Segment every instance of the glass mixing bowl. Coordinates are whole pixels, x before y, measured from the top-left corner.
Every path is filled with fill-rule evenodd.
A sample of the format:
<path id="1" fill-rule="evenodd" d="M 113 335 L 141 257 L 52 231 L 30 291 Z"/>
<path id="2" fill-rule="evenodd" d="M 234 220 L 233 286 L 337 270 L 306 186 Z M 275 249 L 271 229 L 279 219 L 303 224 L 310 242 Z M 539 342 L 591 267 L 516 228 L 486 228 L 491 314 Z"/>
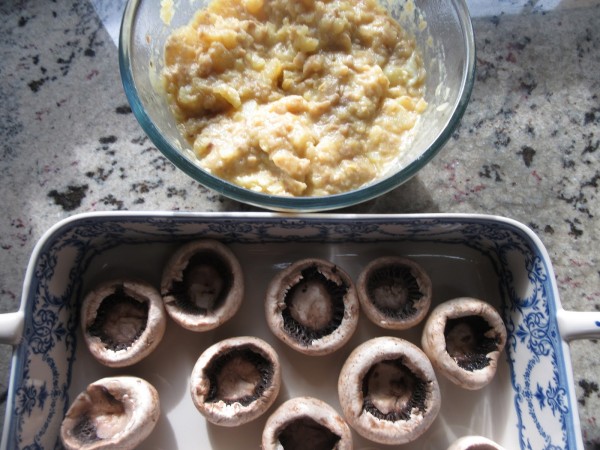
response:
<path id="1" fill-rule="evenodd" d="M 438 153 L 453 132 L 466 108 L 474 82 L 475 50 L 473 31 L 468 9 L 464 0 L 379 0 L 403 28 L 415 37 L 427 71 L 425 96 L 428 106 L 418 122 L 409 151 L 399 160 L 396 169 L 358 189 L 339 194 L 317 197 L 298 197 L 276 196 L 255 192 L 238 186 L 215 176 L 201 168 L 190 145 L 180 133 L 161 87 L 160 74 L 163 63 L 164 42 L 173 30 L 189 22 L 196 11 L 209 3 L 205 0 L 188 1 L 152 0 L 129 0 L 122 21 L 119 48 L 119 62 L 124 89 L 133 112 L 145 132 L 156 146 L 173 164 L 206 187 L 235 200 L 271 210 L 303 212 L 330 210 L 357 204 L 376 197 L 397 187 L 412 177 Z M 168 24 L 161 17 L 161 9 L 172 16 Z"/>

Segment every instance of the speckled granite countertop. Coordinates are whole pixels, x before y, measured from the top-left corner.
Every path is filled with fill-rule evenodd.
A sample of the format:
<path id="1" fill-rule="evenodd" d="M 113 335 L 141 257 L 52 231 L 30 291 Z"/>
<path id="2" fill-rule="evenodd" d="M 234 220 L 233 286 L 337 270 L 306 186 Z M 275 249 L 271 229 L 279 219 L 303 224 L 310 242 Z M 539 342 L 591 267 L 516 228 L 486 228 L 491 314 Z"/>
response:
<path id="1" fill-rule="evenodd" d="M 600 1 L 471 0 L 470 5 L 477 39 L 477 78 L 470 104 L 460 125 L 442 152 L 410 182 L 385 196 L 344 212 L 397 213 L 436 212 L 491 213 L 511 217 L 528 225 L 540 235 L 552 258 L 564 308 L 581 311 L 600 310 L 600 272 L 598 261 L 600 230 Z M 115 38 L 124 1 L 94 3 L 87 0 L 45 2 L 8 0 L 0 3 L 0 186 L 3 212 L 0 216 L 0 312 L 17 310 L 29 254 L 44 231 L 59 220 L 79 212 L 121 210 L 246 211 L 252 209 L 214 194 L 175 170 L 146 138 L 126 102 L 119 75 Z M 600 449 L 600 390 L 600 344 L 595 341 L 576 341 L 571 347 L 584 441 L 587 449 Z M 4 403 L 7 384 L 10 348 L 2 348 L 0 356 L 0 391 Z"/>

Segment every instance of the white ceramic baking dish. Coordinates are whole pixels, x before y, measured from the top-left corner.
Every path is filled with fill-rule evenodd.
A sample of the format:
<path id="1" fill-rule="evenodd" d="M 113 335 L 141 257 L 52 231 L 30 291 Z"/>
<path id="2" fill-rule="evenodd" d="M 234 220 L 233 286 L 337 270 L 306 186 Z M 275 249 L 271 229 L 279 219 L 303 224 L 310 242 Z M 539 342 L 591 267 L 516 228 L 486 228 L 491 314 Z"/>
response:
<path id="1" fill-rule="evenodd" d="M 310 395 L 323 399 L 339 410 L 336 387 L 339 369 L 350 351 L 363 340 L 380 335 L 395 335 L 419 342 L 421 327 L 403 332 L 384 331 L 362 317 L 352 342 L 327 358 L 301 355 L 277 341 L 266 326 L 262 304 L 266 285 L 277 270 L 302 257 L 323 257 L 337 263 L 355 277 L 366 263 L 379 255 L 405 255 L 418 261 L 431 273 L 435 304 L 459 296 L 479 297 L 495 305 L 503 314 L 510 337 L 493 383 L 479 391 L 462 391 L 439 376 L 442 394 L 442 410 L 433 425 L 410 449 L 445 449 L 451 441 L 465 434 L 481 434 L 511 449 L 583 449 L 568 344 L 569 339 L 600 336 L 600 313 L 571 312 L 561 308 L 551 261 L 540 239 L 526 226 L 506 218 L 481 215 L 350 215 L 332 214 L 296 216 L 267 213 L 231 214 L 193 213 L 139 213 L 117 212 L 76 215 L 57 224 L 44 235 L 34 250 L 27 271 L 19 312 L 0 315 L 0 341 L 14 345 L 11 374 L 1 449 L 59 449 L 58 430 L 69 402 L 89 383 L 104 376 L 128 373 L 144 377 L 158 389 L 163 412 L 156 428 L 144 444 L 143 449 L 258 449 L 266 415 L 247 425 L 227 430 L 208 424 L 194 408 L 188 390 L 189 375 L 199 354 L 213 342 L 235 335 L 255 335 L 272 343 L 282 359 L 283 386 L 276 405 L 293 396 Z M 83 294 L 101 280 L 118 275 L 140 277 L 157 284 L 162 268 L 172 251 L 185 241 L 210 237 L 226 243 L 237 255 L 245 271 L 247 294 L 241 309 L 231 321 L 216 330 L 199 334 L 185 331 L 171 321 L 161 345 L 147 359 L 127 369 L 109 369 L 98 364 L 89 354 L 79 330 L 78 309 Z M 355 449 L 373 449 L 377 446 L 355 435 Z"/>

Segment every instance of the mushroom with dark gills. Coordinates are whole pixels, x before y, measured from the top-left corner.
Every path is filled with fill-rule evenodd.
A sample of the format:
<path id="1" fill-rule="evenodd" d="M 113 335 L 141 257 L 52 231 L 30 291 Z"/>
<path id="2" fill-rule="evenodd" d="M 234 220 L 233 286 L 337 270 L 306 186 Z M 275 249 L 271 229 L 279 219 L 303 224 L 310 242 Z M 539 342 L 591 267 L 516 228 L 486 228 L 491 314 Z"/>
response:
<path id="1" fill-rule="evenodd" d="M 506 329 L 503 321 L 496 309 L 486 302 L 478 299 L 467 297 L 461 297 L 441 303 L 432 311 L 425 324 L 421 341 L 422 347 L 436 369 L 444 376 L 457 385 L 466 389 L 475 390 L 482 388 L 492 380 L 496 372 L 499 357 L 504 348 L 507 337 Z"/>
<path id="2" fill-rule="evenodd" d="M 160 403 L 157 391 L 151 384 L 140 378 L 129 376 L 106 377 L 88 385 L 85 391 L 79 394 L 69 408 L 62 422 L 60 430 L 60 438 L 66 450 L 126 450 L 138 447 L 152 432 L 160 416 Z"/>
<path id="3" fill-rule="evenodd" d="M 114 279 L 99 284 L 85 296 L 81 308 L 81 323 L 84 339 L 92 355 L 101 363 L 110 367 L 125 367 L 140 361 L 152 352 L 162 340 L 166 326 L 166 317 L 161 296 L 156 288 L 147 282 L 138 280 Z"/>
<path id="4" fill-rule="evenodd" d="M 244 294 L 244 279 L 241 266 L 235 254 L 224 244 L 215 240 L 207 239 L 189 242 L 177 249 L 164 268 L 161 283 L 161 289 L 166 311 L 172 319 L 184 328 L 194 331 L 206 331 L 216 328 L 228 320 L 239 310 Z"/>
<path id="5" fill-rule="evenodd" d="M 365 438 L 381 444 L 394 445 L 409 443 L 421 436 L 433 423 L 439 412 L 441 404 L 441 396 L 439 386 L 431 363 L 420 348 L 408 341 L 395 337 L 377 337 L 369 340 L 358 346 L 349 356 L 343 365 L 338 378 L 338 394 L 343 413 L 349 425 Z"/>
<path id="6" fill-rule="evenodd" d="M 352 280 L 346 272 L 334 263 L 320 259 L 303 259 L 293 263 L 276 274 L 267 287 L 265 303 L 265 312 L 267 323 L 274 335 L 293 349 L 308 355 L 322 355 L 332 353 L 346 343 L 351 337 L 356 329 L 360 310 L 356 289 Z"/>
<path id="7" fill-rule="evenodd" d="M 353 450 L 353 439 L 350 427 L 335 409 L 323 401 L 312 397 L 304 396 L 290 399 L 285 402 L 276 409 L 267 420 L 262 435 L 262 450 L 302 450 L 306 449 L 315 450 Z"/>
<path id="8" fill-rule="evenodd" d="M 273 404 L 279 392 L 281 383 L 281 370 L 278 356 L 273 348 L 266 342 L 256 337 L 243 336 L 229 338 L 214 344 L 204 351 L 198 359 L 193 369 L 190 381 L 190 389 L 193 403 L 206 420 L 217 425 L 232 427 L 247 423 L 259 417 Z"/>
<path id="9" fill-rule="evenodd" d="M 361 272 L 356 284 L 361 307 L 366 316 L 374 323 L 384 328 L 404 330 L 413 327 L 422 321 L 428 313 L 431 304 L 432 290 L 432 283 L 426 271 L 417 263 L 411 259 L 394 256 L 387 256 L 378 258 L 370 262 Z"/>

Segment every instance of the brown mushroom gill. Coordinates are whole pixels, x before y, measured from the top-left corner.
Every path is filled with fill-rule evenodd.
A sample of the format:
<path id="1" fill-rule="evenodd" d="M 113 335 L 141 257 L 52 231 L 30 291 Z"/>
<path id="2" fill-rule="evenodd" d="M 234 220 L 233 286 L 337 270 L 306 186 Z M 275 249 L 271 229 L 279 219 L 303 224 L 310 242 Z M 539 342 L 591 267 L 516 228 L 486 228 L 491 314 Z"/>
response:
<path id="1" fill-rule="evenodd" d="M 344 319 L 344 297 L 350 287 L 345 284 L 339 285 L 325 277 L 318 269 L 317 265 L 312 265 L 301 271 L 301 280 L 286 291 L 284 300 L 286 307 L 282 311 L 282 315 L 285 331 L 304 345 L 309 345 L 314 341 L 330 334 L 338 328 Z"/>
<path id="2" fill-rule="evenodd" d="M 172 295 L 175 299 L 175 304 L 182 310 L 192 314 L 204 315 L 216 310 L 222 306 L 233 284 L 231 271 L 226 261 L 214 252 L 208 251 L 201 251 L 192 256 L 183 272 L 182 281 L 174 281 L 171 289 L 168 295 Z"/>
<path id="3" fill-rule="evenodd" d="M 116 289 L 114 293 L 106 297 L 101 303 L 97 311 L 96 317 L 92 324 L 88 327 L 88 331 L 91 335 L 99 338 L 108 349 L 115 351 L 127 349 L 140 337 L 146 328 L 148 318 L 149 304 L 145 302 L 141 302 L 127 295 L 124 291 L 122 287 Z"/>
<path id="4" fill-rule="evenodd" d="M 116 399 L 104 386 L 97 385 L 93 385 L 88 388 L 87 392 L 89 399 L 90 405 L 94 405 L 93 410 L 91 407 L 81 414 L 77 422 L 73 428 L 73 434 L 81 445 L 89 444 L 113 436 L 123 429 L 130 420 L 131 411 L 126 411 L 123 403 Z"/>
<path id="5" fill-rule="evenodd" d="M 287 400 L 276 409 L 267 420 L 262 435 L 261 446 L 262 450 L 301 450 L 305 449 L 318 450 L 351 450 L 353 446 L 353 439 L 351 430 L 348 424 L 332 406 L 314 397 L 301 396 Z"/>
<path id="6" fill-rule="evenodd" d="M 205 370 L 210 382 L 210 389 L 206 397 L 206 402 L 213 402 L 222 401 L 227 404 L 239 403 L 246 406 L 262 396 L 265 390 L 272 384 L 273 372 L 273 366 L 270 361 L 249 347 L 245 346 L 232 349 L 228 352 L 212 360 Z"/>
<path id="7" fill-rule="evenodd" d="M 447 321 L 444 331 L 446 343 L 446 350 L 461 368 L 471 371 L 483 369 L 489 365 L 491 359 L 486 355 L 497 349 L 497 340 L 486 336 L 493 329 L 484 318 L 480 316 L 466 316 Z"/>
<path id="8" fill-rule="evenodd" d="M 309 444 L 311 450 L 330 450 L 335 448 L 341 437 L 309 417 L 300 417 L 288 424 L 280 433 L 278 437 L 280 443 L 285 450 L 305 450 Z"/>
<path id="9" fill-rule="evenodd" d="M 384 266 L 372 272 L 368 280 L 367 288 L 367 292 L 372 300 L 374 306 L 383 314 L 389 317 L 397 319 L 405 319 L 416 314 L 417 310 L 414 305 L 419 300 L 423 297 L 417 279 L 412 275 L 410 267 L 405 266 L 398 264 Z"/>
<path id="10" fill-rule="evenodd" d="M 427 393 L 427 384 L 402 363 L 402 359 L 382 361 L 372 366 L 367 373 L 363 381 L 362 391 L 364 400 L 363 405 L 364 410 L 377 418 L 393 422 L 401 420 L 408 421 L 416 411 L 425 411 L 425 404 Z"/>
<path id="11" fill-rule="evenodd" d="M 70 450 L 131 449 L 136 448 L 148 437 L 155 427 L 160 415 L 160 402 L 157 390 L 148 382 L 140 378 L 128 376 L 103 378 L 88 385 L 86 389 L 77 396 L 67 411 L 60 426 L 60 438 L 65 449 Z"/>
<path id="12" fill-rule="evenodd" d="M 352 351 L 343 365 L 338 378 L 338 394 L 343 413 L 349 425 L 362 436 L 377 443 L 395 445 L 412 442 L 424 433 L 432 424 L 438 415 L 441 404 L 441 394 L 435 373 L 430 361 L 421 349 L 407 340 L 390 336 L 381 336 L 365 341 Z"/>

